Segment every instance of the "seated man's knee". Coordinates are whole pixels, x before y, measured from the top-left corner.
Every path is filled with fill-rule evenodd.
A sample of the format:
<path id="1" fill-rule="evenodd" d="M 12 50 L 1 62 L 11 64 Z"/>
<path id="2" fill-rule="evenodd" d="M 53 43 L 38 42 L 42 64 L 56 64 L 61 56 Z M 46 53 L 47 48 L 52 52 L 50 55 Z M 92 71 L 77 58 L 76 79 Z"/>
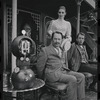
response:
<path id="1" fill-rule="evenodd" d="M 73 83 L 77 83 L 77 80 L 75 76 L 71 76 L 70 78 L 70 82 Z"/>
<path id="2" fill-rule="evenodd" d="M 83 73 L 79 73 L 79 81 L 85 81 L 85 75 Z"/>
<path id="3" fill-rule="evenodd" d="M 85 79 L 85 75 L 82 73 L 80 73 L 80 77 L 83 79 Z"/>

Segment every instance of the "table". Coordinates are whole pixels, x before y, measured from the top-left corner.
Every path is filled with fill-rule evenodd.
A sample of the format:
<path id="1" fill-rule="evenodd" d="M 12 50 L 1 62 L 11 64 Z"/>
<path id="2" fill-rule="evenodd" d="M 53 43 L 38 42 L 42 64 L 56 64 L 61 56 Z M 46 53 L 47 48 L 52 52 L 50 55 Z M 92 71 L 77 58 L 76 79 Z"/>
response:
<path id="1" fill-rule="evenodd" d="M 36 78 L 36 80 L 34 82 L 34 86 L 32 88 L 28 89 L 20 90 L 16 90 L 12 87 L 3 88 L 3 95 L 4 99 L 2 100 L 27 100 L 25 99 L 30 100 L 39 100 L 38 90 L 45 85 L 45 82 L 43 80 Z"/>

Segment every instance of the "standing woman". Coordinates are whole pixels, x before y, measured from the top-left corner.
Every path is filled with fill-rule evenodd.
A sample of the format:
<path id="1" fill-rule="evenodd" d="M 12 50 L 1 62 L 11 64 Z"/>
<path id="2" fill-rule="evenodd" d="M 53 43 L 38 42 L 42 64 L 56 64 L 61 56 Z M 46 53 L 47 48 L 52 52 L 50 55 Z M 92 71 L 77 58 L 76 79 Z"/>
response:
<path id="1" fill-rule="evenodd" d="M 62 42 L 61 47 L 64 51 L 68 51 L 70 49 L 72 37 L 71 39 L 71 26 L 70 22 L 69 22 L 64 19 L 66 14 L 66 8 L 64 6 L 60 6 L 58 12 L 58 18 L 54 20 L 52 20 L 48 28 L 47 32 L 49 37 L 51 37 L 53 32 L 58 31 L 62 33 L 64 37 L 63 41 Z"/>

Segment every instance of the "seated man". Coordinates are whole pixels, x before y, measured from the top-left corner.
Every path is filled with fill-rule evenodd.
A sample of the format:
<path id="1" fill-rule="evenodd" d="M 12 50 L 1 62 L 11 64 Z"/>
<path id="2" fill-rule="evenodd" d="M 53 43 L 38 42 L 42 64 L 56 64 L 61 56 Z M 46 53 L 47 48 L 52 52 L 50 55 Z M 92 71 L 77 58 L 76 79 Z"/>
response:
<path id="1" fill-rule="evenodd" d="M 72 71 L 68 68 L 67 57 L 67 55 L 63 54 L 66 52 L 62 52 L 62 50 L 60 48 L 61 43 L 63 38 L 62 33 L 58 32 L 54 32 L 52 35 L 52 40 L 50 45 L 46 47 L 42 48 L 42 50 L 41 50 L 37 60 L 37 71 L 40 78 L 42 78 L 43 72 L 44 68 L 45 69 L 44 73 L 46 74 L 44 75 L 46 80 L 46 82 L 60 82 L 64 83 L 68 85 L 67 90 L 67 95 L 68 93 L 67 98 L 68 96 L 67 100 L 85 100 L 85 76 L 81 73 L 76 72 Z"/>
<path id="2" fill-rule="evenodd" d="M 70 69 L 74 71 L 83 72 L 88 72 L 94 75 L 95 75 L 95 77 L 92 84 L 90 84 L 90 88 L 93 88 L 97 81 L 97 67 L 95 66 L 91 66 L 88 62 L 88 56 L 85 45 L 83 45 L 83 44 L 85 40 L 85 34 L 81 32 L 77 35 L 76 43 L 74 43 L 72 44 L 70 49 L 67 54 L 68 56 L 68 61 Z"/>

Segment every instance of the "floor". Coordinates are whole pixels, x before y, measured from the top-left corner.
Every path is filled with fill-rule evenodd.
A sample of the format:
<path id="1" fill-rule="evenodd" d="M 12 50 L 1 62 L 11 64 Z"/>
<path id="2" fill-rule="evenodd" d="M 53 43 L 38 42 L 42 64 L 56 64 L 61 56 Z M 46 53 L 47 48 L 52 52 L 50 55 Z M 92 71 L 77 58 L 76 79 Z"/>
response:
<path id="1" fill-rule="evenodd" d="M 97 92 L 89 91 L 87 92 L 86 93 L 86 100 L 98 100 L 97 97 Z"/>
<path id="2" fill-rule="evenodd" d="M 85 100 L 98 100 L 97 97 L 97 92 L 89 91 L 87 93 L 86 91 L 86 96 Z M 43 97 L 39 100 L 58 100 L 56 96 L 53 96 L 49 94 L 45 93 L 45 94 L 41 96 Z M 65 100 L 64 98 L 63 100 Z"/>

